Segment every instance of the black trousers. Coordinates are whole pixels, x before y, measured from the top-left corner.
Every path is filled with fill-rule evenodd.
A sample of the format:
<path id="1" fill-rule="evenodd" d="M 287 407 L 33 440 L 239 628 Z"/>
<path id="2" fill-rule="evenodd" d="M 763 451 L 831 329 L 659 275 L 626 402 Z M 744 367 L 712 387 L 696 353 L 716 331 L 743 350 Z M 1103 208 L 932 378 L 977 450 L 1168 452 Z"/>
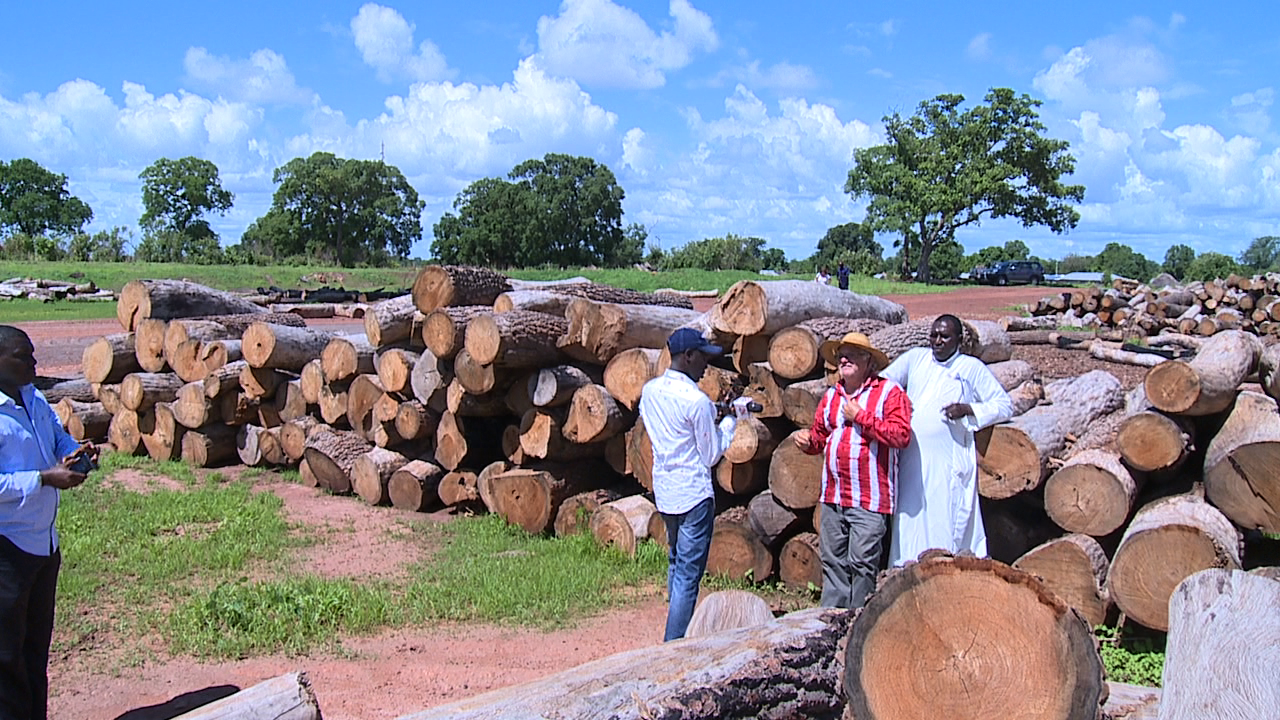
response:
<path id="1" fill-rule="evenodd" d="M 0 720 L 44 720 L 47 716 L 48 679 L 47 670 L 54 620 L 56 586 L 61 557 L 58 551 L 51 556 L 32 555 L 19 549 L 7 538 L 0 536 Z"/>

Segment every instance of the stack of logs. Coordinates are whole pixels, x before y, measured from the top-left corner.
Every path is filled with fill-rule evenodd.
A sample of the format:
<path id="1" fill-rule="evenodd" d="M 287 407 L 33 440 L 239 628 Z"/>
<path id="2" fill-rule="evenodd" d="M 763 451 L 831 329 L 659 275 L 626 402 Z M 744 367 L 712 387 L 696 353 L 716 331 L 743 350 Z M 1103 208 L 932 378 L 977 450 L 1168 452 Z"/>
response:
<path id="1" fill-rule="evenodd" d="M 1280 275 L 1270 274 L 1251 277 L 1232 275 L 1225 279 L 1191 283 L 1185 286 L 1169 285 L 1155 287 L 1116 279 L 1111 288 L 1092 287 L 1067 290 L 1044 297 L 1028 309 L 1034 317 L 1054 318 L 1054 326 L 1118 329 L 1140 336 L 1156 335 L 1163 331 L 1206 336 L 1228 329 L 1240 329 L 1260 335 L 1280 335 Z"/>
<path id="2" fill-rule="evenodd" d="M 23 278 L 19 277 L 0 281 L 0 300 L 17 299 L 25 298 L 42 302 L 51 302 L 57 300 L 63 300 L 83 302 L 112 301 L 116 299 L 115 293 L 110 290 L 99 288 L 91 281 L 80 283 L 34 278 Z"/>

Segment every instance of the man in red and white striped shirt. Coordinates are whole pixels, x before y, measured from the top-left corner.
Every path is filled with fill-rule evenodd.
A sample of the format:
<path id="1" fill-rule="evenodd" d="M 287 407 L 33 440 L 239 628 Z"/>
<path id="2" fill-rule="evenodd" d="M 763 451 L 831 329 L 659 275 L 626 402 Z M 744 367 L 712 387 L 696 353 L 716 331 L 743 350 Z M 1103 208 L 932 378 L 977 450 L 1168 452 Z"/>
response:
<path id="1" fill-rule="evenodd" d="M 823 569 L 822 605 L 830 607 L 861 608 L 872 590 L 883 550 L 882 541 L 895 506 L 899 450 L 909 445 L 911 429 L 911 403 L 902 387 L 878 374 L 888 363 L 888 358 L 871 344 L 865 334 L 855 332 L 823 345 L 822 356 L 838 370 L 839 382 L 826 391 L 818 405 L 811 429 L 796 435 L 795 443 L 808 454 L 825 454 L 821 489 L 820 552 Z"/>

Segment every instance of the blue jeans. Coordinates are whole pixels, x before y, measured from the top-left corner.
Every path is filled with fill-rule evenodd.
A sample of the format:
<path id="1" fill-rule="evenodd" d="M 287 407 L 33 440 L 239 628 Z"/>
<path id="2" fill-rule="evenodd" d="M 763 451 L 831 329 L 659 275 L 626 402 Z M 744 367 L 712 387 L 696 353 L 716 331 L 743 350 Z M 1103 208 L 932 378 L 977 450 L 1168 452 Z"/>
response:
<path id="1" fill-rule="evenodd" d="M 669 547 L 669 565 L 668 578 L 669 610 L 664 638 L 664 642 L 684 637 L 692 616 L 699 592 L 700 581 L 706 569 L 711 541 L 715 513 L 713 499 L 707 498 L 683 514 L 662 514 L 667 531 Z"/>

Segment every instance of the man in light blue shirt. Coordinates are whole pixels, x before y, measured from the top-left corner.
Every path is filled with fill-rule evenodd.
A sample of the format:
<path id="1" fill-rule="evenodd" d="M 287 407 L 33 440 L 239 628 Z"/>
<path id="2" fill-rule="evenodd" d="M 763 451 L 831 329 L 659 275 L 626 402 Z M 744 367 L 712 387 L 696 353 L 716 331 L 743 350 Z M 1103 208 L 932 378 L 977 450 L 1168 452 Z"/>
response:
<path id="1" fill-rule="evenodd" d="M 749 398 L 738 398 L 732 405 L 732 413 L 716 424 L 717 411 L 711 399 L 695 384 L 705 372 L 709 359 L 722 353 L 722 348 L 707 342 L 697 330 L 681 327 L 669 337 L 670 369 L 645 384 L 638 409 L 653 449 L 653 488 L 656 504 L 666 526 L 669 549 L 668 591 L 670 599 L 664 641 L 683 638 L 690 622 L 709 555 L 715 512 L 710 468 L 717 463 L 735 433 L 737 417 L 748 413 Z"/>
<path id="2" fill-rule="evenodd" d="M 61 425 L 46 399 L 34 386 L 36 364 L 32 342 L 21 329 L 0 325 L 0 720 L 44 719 L 47 714 L 47 665 L 54 621 L 54 602 L 60 559 L 55 523 L 60 491 L 82 484 L 85 474 L 71 470 L 66 459 L 80 448 Z"/>

